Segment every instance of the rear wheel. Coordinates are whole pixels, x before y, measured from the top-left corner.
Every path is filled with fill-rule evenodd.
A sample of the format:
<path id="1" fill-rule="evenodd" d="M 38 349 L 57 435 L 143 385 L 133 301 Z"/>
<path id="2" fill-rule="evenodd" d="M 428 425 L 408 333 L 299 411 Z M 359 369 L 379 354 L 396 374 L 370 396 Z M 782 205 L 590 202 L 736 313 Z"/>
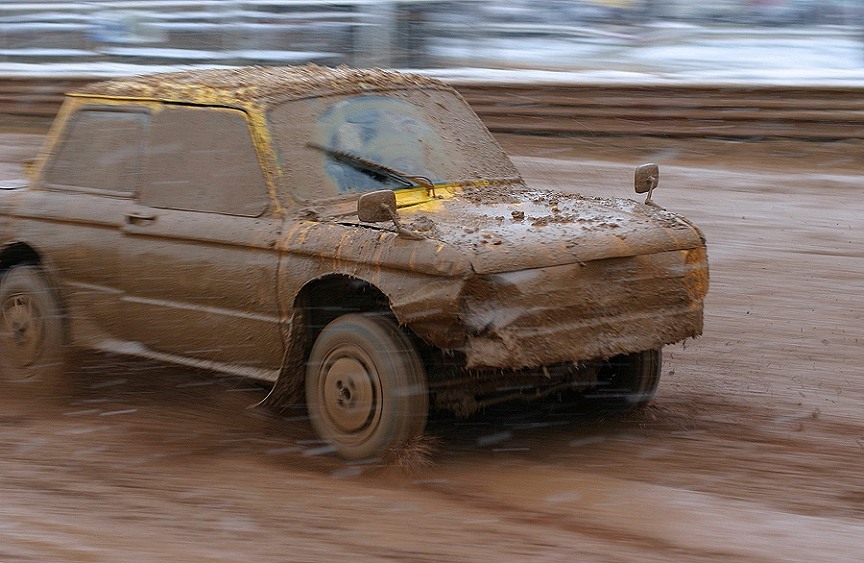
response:
<path id="1" fill-rule="evenodd" d="M 626 408 L 637 408 L 647 405 L 653 398 L 659 384 L 662 365 L 662 351 L 658 349 L 617 356 L 600 364 L 598 368 L 598 397 L 611 405 Z"/>
<path id="2" fill-rule="evenodd" d="M 362 459 L 380 455 L 418 435 L 424 430 L 428 414 L 429 393 L 425 370 L 413 344 L 392 320 L 382 315 L 346 314 L 329 323 L 316 339 L 308 361 L 306 375 L 306 393 L 307 407 L 312 425 L 320 437 L 327 441 L 340 456 L 349 459 Z"/>
<path id="3" fill-rule="evenodd" d="M 0 276 L 0 379 L 7 391 L 31 392 L 38 388 L 40 395 L 61 385 L 64 374 L 65 354 L 63 324 L 61 310 L 54 292 L 38 267 L 31 265 L 13 266 Z"/>

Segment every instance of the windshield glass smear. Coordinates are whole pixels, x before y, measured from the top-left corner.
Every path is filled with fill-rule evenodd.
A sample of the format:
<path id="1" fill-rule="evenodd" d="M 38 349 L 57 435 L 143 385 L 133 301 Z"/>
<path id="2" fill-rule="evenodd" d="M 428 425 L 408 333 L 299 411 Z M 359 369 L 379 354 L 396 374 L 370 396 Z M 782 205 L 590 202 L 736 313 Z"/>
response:
<path id="1" fill-rule="evenodd" d="M 332 96 L 287 102 L 273 109 L 268 115 L 277 147 L 286 188 L 296 199 L 311 200 L 330 198 L 345 194 L 386 189 L 399 190 L 418 187 L 433 191 L 435 186 L 518 179 L 518 172 L 475 114 L 457 95 L 445 90 L 407 90 L 351 96 Z"/>
<path id="2" fill-rule="evenodd" d="M 412 175 L 387 166 L 352 154 L 345 151 L 336 150 L 310 143 L 309 146 L 321 151 L 339 161 L 347 163 L 361 172 L 378 181 L 393 180 L 400 184 L 402 188 L 410 188 L 423 187 L 429 192 L 434 191 L 435 184 L 430 179 L 423 176 Z"/>

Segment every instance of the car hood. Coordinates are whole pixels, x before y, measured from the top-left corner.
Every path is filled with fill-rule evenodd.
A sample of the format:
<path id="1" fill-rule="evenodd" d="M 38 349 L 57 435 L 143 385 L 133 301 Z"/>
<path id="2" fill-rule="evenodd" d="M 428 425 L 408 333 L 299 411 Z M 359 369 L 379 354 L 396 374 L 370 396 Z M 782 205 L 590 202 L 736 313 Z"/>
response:
<path id="1" fill-rule="evenodd" d="M 698 229 L 681 216 L 662 208 L 625 199 L 592 197 L 527 189 L 513 190 L 511 186 L 504 189 L 488 187 L 464 188 L 450 195 L 398 210 L 405 228 L 467 252 L 475 272 L 484 274 L 550 266 L 700 247 L 704 245 L 704 237 Z"/>
<path id="2" fill-rule="evenodd" d="M 627 199 L 594 197 L 529 189 L 520 183 L 517 187 L 510 185 L 455 188 L 433 197 L 418 197 L 417 193 L 397 193 L 398 213 L 403 227 L 425 239 L 435 241 L 467 259 L 476 273 L 487 274 L 576 263 L 585 263 L 594 260 L 704 247 L 704 237 L 698 229 L 681 216 L 657 206 L 643 204 Z M 347 201 L 328 210 L 320 209 L 312 214 L 320 220 L 329 217 L 343 224 L 392 231 L 395 225 L 386 223 L 363 223 L 345 207 Z"/>

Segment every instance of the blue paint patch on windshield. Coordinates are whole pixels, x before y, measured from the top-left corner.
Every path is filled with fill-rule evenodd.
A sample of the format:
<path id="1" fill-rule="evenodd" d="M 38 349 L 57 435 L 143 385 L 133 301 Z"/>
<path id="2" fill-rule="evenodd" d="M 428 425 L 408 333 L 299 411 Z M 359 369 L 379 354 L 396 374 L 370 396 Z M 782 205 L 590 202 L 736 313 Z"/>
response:
<path id="1" fill-rule="evenodd" d="M 425 116 L 419 108 L 402 99 L 380 95 L 356 96 L 340 101 L 329 108 L 319 118 L 317 136 L 326 148 L 351 154 L 413 176 L 423 176 L 435 183 L 445 181 L 435 169 L 435 162 L 447 162 L 445 146 L 436 130 L 425 121 Z M 341 192 L 372 191 L 380 189 L 393 189 L 406 187 L 396 180 L 366 171 L 330 156 L 325 156 L 325 172 Z"/>

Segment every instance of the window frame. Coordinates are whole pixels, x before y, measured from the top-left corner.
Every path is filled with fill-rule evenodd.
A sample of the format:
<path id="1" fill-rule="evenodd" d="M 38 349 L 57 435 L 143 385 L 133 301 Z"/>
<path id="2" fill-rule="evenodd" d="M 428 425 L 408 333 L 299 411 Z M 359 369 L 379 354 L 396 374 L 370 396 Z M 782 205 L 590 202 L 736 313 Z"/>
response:
<path id="1" fill-rule="evenodd" d="M 159 113 L 181 110 L 192 110 L 206 113 L 221 112 L 239 116 L 242 121 L 253 159 L 256 168 L 260 175 L 260 182 L 257 187 L 260 191 L 261 211 L 246 212 L 211 209 L 202 209 L 203 206 L 165 204 L 156 206 L 154 201 L 148 201 L 148 197 L 152 199 L 156 192 L 149 191 L 149 185 L 150 160 L 152 156 L 150 152 L 151 144 L 154 140 L 158 125 L 156 114 L 150 120 L 147 142 L 141 164 L 140 181 L 137 197 L 138 202 L 143 206 L 163 210 L 196 213 L 213 214 L 230 217 L 259 218 L 266 214 L 273 206 L 270 182 L 266 168 L 262 164 L 262 158 L 255 139 L 254 125 L 248 112 L 243 109 L 235 107 L 202 105 L 195 104 L 162 102 Z"/>
<path id="2" fill-rule="evenodd" d="M 43 167 L 41 174 L 41 183 L 44 188 L 51 191 L 71 192 L 127 199 L 135 198 L 139 189 L 145 149 L 149 133 L 151 111 L 149 107 L 131 104 L 125 105 L 111 105 L 95 103 L 87 103 L 73 109 L 63 124 L 62 133 L 51 148 L 51 152 Z M 135 167 L 133 184 L 129 190 L 121 190 L 52 182 L 48 180 L 53 168 L 59 159 L 62 151 L 69 141 L 77 120 L 84 114 L 92 112 L 125 114 L 130 115 L 140 115 L 144 117 L 142 124 L 141 133 L 138 138 L 138 145 L 137 166 Z"/>

